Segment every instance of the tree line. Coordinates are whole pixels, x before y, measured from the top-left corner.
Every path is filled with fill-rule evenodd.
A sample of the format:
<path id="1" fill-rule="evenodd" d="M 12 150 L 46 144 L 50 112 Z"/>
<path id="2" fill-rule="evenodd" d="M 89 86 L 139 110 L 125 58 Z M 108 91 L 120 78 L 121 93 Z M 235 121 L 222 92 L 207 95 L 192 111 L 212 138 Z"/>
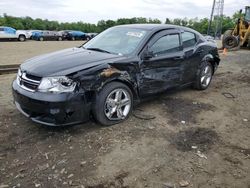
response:
<path id="1" fill-rule="evenodd" d="M 0 16 L 0 26 L 7 26 L 12 27 L 16 29 L 23 30 L 58 30 L 56 31 L 63 30 L 80 30 L 88 33 L 93 32 L 98 33 L 110 27 L 117 25 L 129 24 L 146 23 L 163 23 L 159 19 L 145 18 L 141 17 L 127 18 L 122 18 L 115 20 L 100 20 L 97 24 L 85 23 L 81 21 L 77 22 L 70 22 L 72 23 L 66 22 L 50 21 L 47 19 L 39 19 L 41 18 L 34 19 L 30 17 L 16 17 L 5 14 L 2 16 Z M 184 26 L 189 27 L 198 31 L 206 35 L 209 22 L 209 18 L 201 18 L 203 19 L 194 18 L 190 19 L 186 18 L 176 18 L 174 19 L 166 18 L 165 23 L 168 24 L 172 24 Z M 231 17 L 227 16 L 223 16 L 222 28 L 222 32 L 223 32 L 230 28 L 233 28 L 235 24 L 235 19 L 241 15 L 237 12 Z M 216 24 L 212 23 L 212 26 Z"/>

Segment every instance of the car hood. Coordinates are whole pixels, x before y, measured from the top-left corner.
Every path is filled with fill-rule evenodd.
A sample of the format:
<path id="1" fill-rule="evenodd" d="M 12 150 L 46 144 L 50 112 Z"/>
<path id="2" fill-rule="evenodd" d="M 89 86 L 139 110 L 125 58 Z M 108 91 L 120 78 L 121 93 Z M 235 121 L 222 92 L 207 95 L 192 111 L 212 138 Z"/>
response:
<path id="1" fill-rule="evenodd" d="M 114 62 L 115 60 L 124 59 L 125 57 L 123 56 L 112 54 L 94 51 L 87 50 L 82 48 L 70 48 L 67 49 L 51 53 L 35 57 L 31 59 L 25 61 L 21 66 L 21 70 L 26 72 L 30 74 L 42 77 L 51 76 L 58 76 L 70 74 L 78 71 L 100 65 L 100 64 Z"/>

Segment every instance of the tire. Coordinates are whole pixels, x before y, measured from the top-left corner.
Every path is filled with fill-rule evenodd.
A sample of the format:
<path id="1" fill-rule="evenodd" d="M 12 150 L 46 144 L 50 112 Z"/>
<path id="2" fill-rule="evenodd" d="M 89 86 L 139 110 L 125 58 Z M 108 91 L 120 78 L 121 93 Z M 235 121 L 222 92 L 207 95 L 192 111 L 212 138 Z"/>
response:
<path id="1" fill-rule="evenodd" d="M 71 37 L 71 40 L 74 41 L 75 41 L 75 37 Z"/>
<path id="2" fill-rule="evenodd" d="M 229 36 L 233 36 L 232 35 L 233 30 L 231 29 L 227 30 L 226 30 L 223 35 L 222 40 L 223 42 L 225 38 Z"/>
<path id="3" fill-rule="evenodd" d="M 201 68 L 200 68 L 198 73 L 197 74 L 196 79 L 194 85 L 193 85 L 195 89 L 200 90 L 204 90 L 208 88 L 211 82 L 213 74 L 213 67 L 211 63 L 207 61 L 206 60 L 203 64 L 202 62 Z"/>
<path id="4" fill-rule="evenodd" d="M 43 37 L 39 37 L 39 41 L 44 41 L 44 38 Z"/>
<path id="5" fill-rule="evenodd" d="M 238 46 L 239 44 L 239 43 L 238 39 L 234 36 L 228 36 L 222 41 L 223 43 L 223 47 L 229 49 L 231 49 Z"/>
<path id="6" fill-rule="evenodd" d="M 20 42 L 24 42 L 26 39 L 27 38 L 23 35 L 19 35 L 18 39 Z"/>
<path id="7" fill-rule="evenodd" d="M 101 125 L 108 126 L 116 124 L 121 122 L 127 119 L 131 113 L 132 112 L 133 104 L 133 95 L 129 87 L 122 83 L 118 82 L 111 82 L 107 84 L 106 84 L 98 94 L 97 92 L 93 108 L 93 114 L 95 118 Z"/>
<path id="8" fill-rule="evenodd" d="M 86 41 L 89 41 L 90 39 L 90 37 L 88 37 L 87 36 Z"/>
<path id="9" fill-rule="evenodd" d="M 62 41 L 62 37 L 58 37 L 58 41 Z"/>

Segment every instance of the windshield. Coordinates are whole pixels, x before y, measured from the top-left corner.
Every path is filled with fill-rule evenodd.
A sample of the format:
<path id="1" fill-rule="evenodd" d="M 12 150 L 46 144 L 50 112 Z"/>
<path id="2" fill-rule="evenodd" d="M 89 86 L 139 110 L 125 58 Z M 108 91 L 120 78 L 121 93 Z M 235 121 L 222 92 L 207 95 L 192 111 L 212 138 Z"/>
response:
<path id="1" fill-rule="evenodd" d="M 136 49 L 145 36 L 147 32 L 147 31 L 140 29 L 120 27 L 115 27 L 106 30 L 98 35 L 83 46 L 84 48 L 89 49 L 93 49 L 105 52 L 113 53 L 121 55 L 125 55 L 130 54 Z"/>
<path id="2" fill-rule="evenodd" d="M 246 21 L 250 21 L 250 7 L 247 7 L 245 13 L 245 19 Z"/>

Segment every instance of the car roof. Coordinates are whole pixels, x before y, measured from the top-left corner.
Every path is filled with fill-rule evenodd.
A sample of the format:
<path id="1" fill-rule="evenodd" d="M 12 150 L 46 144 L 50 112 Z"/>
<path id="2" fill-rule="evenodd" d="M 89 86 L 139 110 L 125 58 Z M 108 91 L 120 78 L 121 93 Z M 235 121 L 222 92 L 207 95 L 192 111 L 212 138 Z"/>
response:
<path id="1" fill-rule="evenodd" d="M 175 25 L 169 24 L 130 24 L 126 25 L 119 25 L 114 27 L 122 27 L 133 28 L 146 30 L 153 31 L 161 30 L 166 29 L 177 29 L 193 32 L 199 35 L 201 35 L 200 33 L 190 28 L 182 26 Z"/>

